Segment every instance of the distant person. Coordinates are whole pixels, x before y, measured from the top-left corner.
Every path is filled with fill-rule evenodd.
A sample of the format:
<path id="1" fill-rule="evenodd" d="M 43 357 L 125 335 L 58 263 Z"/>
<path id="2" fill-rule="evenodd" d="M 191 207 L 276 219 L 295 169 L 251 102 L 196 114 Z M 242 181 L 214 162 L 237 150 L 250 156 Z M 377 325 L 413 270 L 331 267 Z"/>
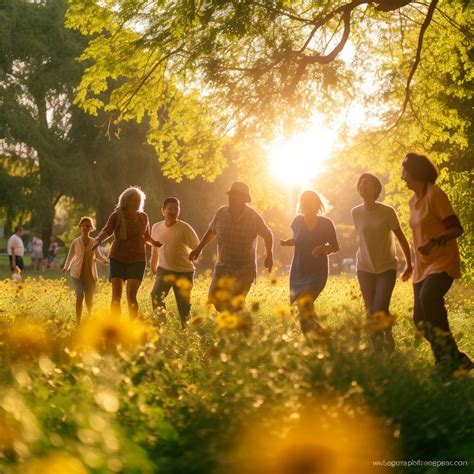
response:
<path id="1" fill-rule="evenodd" d="M 123 287 L 126 281 L 126 291 L 129 313 L 131 317 L 136 317 L 138 313 L 137 293 L 143 279 L 146 262 L 146 254 L 145 247 L 147 243 L 156 246 L 161 246 L 160 242 L 154 240 L 151 236 L 148 216 L 143 210 L 146 197 L 145 193 L 137 187 L 129 187 L 120 194 L 116 208 L 110 215 L 106 224 L 95 240 L 94 249 L 113 234 L 114 237 L 109 255 L 110 265 L 109 279 L 112 284 L 112 298 L 111 309 L 113 314 L 120 315 L 121 309 L 121 300 Z"/>
<path id="2" fill-rule="evenodd" d="M 402 177 L 408 188 L 414 192 L 409 202 L 410 212 L 410 226 L 413 232 L 414 260 L 415 264 L 413 277 L 414 289 L 414 323 L 430 343 L 436 362 L 436 366 L 446 373 L 459 369 L 470 370 L 474 363 L 465 353 L 460 352 L 450 329 L 444 297 L 450 288 L 454 279 L 460 277 L 460 258 L 456 239 L 463 234 L 463 228 L 453 209 L 447 196 L 435 183 L 438 176 L 438 169 L 426 156 L 410 153 L 405 156 L 402 167 Z"/>
<path id="3" fill-rule="evenodd" d="M 207 231 L 197 246 L 189 255 L 190 261 L 195 261 L 199 256 L 201 252 L 213 239 L 217 237 L 218 253 L 218 260 L 215 266 L 209 292 L 209 300 L 219 312 L 231 308 L 232 298 L 241 294 L 245 298 L 256 278 L 256 242 L 259 235 L 264 239 L 266 251 L 264 265 L 270 272 L 273 266 L 273 234 L 262 218 L 252 207 L 247 205 L 252 202 L 248 185 L 242 182 L 234 182 L 227 192 L 228 198 L 228 205 L 219 208 L 211 222 Z"/>
<path id="4" fill-rule="evenodd" d="M 290 272 L 290 302 L 297 305 L 299 312 L 299 320 L 303 334 L 320 329 L 314 313 L 314 303 L 325 287 L 328 277 L 328 255 L 339 251 L 339 246 L 334 225 L 330 219 L 324 216 L 326 209 L 321 197 L 314 190 L 305 190 L 300 194 L 298 209 L 299 214 L 295 217 L 291 225 L 293 238 L 280 240 L 280 246 L 294 246 L 295 250 Z"/>
<path id="5" fill-rule="evenodd" d="M 76 295 L 76 322 L 78 326 L 81 322 L 83 306 L 84 299 L 85 299 L 88 315 L 91 315 L 93 307 L 93 296 L 95 292 L 96 284 L 98 277 L 96 263 L 96 259 L 108 264 L 108 260 L 103 256 L 98 248 L 93 250 L 94 240 L 90 235 L 90 232 L 96 230 L 93 221 L 90 217 L 85 216 L 80 219 L 79 226 L 81 235 L 72 242 L 63 268 L 63 272 L 70 270 L 73 284 Z"/>
<path id="6" fill-rule="evenodd" d="M 357 276 L 369 319 L 368 326 L 370 339 L 374 349 L 389 352 L 394 352 L 395 344 L 392 333 L 393 322 L 389 315 L 390 301 L 395 284 L 398 261 L 394 236 L 396 236 L 405 257 L 406 265 L 401 277 L 402 281 L 408 281 L 413 271 L 409 244 L 401 228 L 397 214 L 394 208 L 377 201 L 382 191 L 382 184 L 377 177 L 369 173 L 365 173 L 360 176 L 357 185 L 357 190 L 364 203 L 352 208 L 352 217 L 359 236 L 359 246 L 356 258 Z M 369 316 L 379 312 L 383 312 L 386 316 L 378 320 Z"/>
<path id="7" fill-rule="evenodd" d="M 175 296 L 182 328 L 184 328 L 189 317 L 191 306 L 190 301 L 195 269 L 194 265 L 188 258 L 189 252 L 198 245 L 199 239 L 193 228 L 186 222 L 179 220 L 180 210 L 180 201 L 175 197 L 169 197 L 164 200 L 161 210 L 164 220 L 156 223 L 152 226 L 151 233 L 152 238 L 164 244 L 159 248 L 153 246 L 151 260 L 151 271 L 156 274 L 156 280 L 151 295 L 153 309 L 165 308 L 164 300 L 172 287 Z"/>
<path id="8" fill-rule="evenodd" d="M 24 261 L 23 259 L 25 250 L 24 243 L 21 237 L 25 234 L 22 226 L 17 226 L 14 230 L 14 234 L 11 235 L 7 242 L 7 252 L 9 259 L 10 266 L 12 273 L 15 279 L 19 279 L 19 275 L 20 275 L 24 268 Z"/>
<path id="9" fill-rule="evenodd" d="M 50 236 L 50 242 L 48 248 L 47 255 L 47 259 L 46 266 L 47 270 L 51 269 L 55 269 L 58 267 L 57 258 L 58 253 L 59 249 L 59 243 L 55 235 L 54 234 Z"/>
<path id="10" fill-rule="evenodd" d="M 43 251 L 43 241 L 37 234 L 33 234 L 31 242 L 31 254 L 35 271 L 41 271 L 43 267 L 43 262 L 44 258 Z"/>

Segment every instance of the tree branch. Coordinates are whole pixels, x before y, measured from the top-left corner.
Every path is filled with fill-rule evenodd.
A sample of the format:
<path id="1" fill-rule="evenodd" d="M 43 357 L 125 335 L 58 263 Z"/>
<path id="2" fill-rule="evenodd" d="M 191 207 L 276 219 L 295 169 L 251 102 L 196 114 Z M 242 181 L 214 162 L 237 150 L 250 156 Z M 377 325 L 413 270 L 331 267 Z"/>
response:
<path id="1" fill-rule="evenodd" d="M 405 88 L 405 97 L 401 112 L 399 117 L 393 126 L 389 130 L 389 131 L 397 126 L 404 114 L 409 103 L 410 99 L 410 88 L 412 80 L 419 64 L 420 63 L 424 37 L 426 31 L 431 21 L 438 2 L 440 0 L 432 0 L 427 12 L 425 19 L 420 29 L 417 48 L 415 58 L 412 67 L 408 76 L 407 81 Z"/>

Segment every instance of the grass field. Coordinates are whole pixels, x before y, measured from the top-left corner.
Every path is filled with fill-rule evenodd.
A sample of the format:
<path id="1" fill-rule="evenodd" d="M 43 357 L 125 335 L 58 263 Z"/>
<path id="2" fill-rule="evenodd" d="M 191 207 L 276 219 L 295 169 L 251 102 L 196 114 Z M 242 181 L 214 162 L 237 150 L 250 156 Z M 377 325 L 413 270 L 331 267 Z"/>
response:
<path id="1" fill-rule="evenodd" d="M 398 316 L 394 330 L 398 351 L 390 357 L 373 353 L 366 342 L 364 311 L 355 277 L 343 276 L 331 278 L 315 309 L 327 333 L 317 341 L 306 341 L 287 302 L 287 280 L 261 277 L 246 301 L 254 324 L 249 328 L 247 319 L 217 318 L 205 305 L 208 277 L 200 277 L 195 284 L 191 325 L 181 332 L 174 302 L 170 298 L 168 320 L 160 326 L 152 316 L 149 294 L 153 281 L 147 277 L 139 293 L 141 322 L 107 318 L 110 293 L 109 283 L 101 281 L 95 301 L 95 315 L 78 330 L 74 326 L 74 297 L 65 279 L 28 278 L 18 286 L 9 280 L 0 281 L 0 472 L 4 473 L 130 473 L 305 474 L 389 472 L 432 473 L 472 473 L 474 469 L 474 376 L 462 374 L 446 382 L 435 372 L 428 344 L 417 336 L 411 322 L 412 297 L 410 284 L 397 283 L 391 309 Z M 462 349 L 473 356 L 473 290 L 457 282 L 448 299 L 451 327 Z M 433 465 L 401 466 L 404 462 L 427 461 Z M 442 463 L 462 461 L 464 465 L 446 467 Z"/>

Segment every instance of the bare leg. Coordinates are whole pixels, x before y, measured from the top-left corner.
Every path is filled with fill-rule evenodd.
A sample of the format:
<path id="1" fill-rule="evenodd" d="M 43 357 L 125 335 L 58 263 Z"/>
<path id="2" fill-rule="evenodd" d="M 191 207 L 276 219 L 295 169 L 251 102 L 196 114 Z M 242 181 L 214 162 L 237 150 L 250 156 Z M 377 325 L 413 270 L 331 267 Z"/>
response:
<path id="1" fill-rule="evenodd" d="M 133 279 L 127 279 L 127 285 L 126 289 L 127 293 L 127 300 L 129 312 L 129 316 L 132 318 L 136 317 L 138 313 L 138 308 L 137 293 L 141 284 L 141 280 Z"/>
<path id="2" fill-rule="evenodd" d="M 89 291 L 85 292 L 85 301 L 89 317 L 92 313 L 93 305 L 93 291 Z"/>
<path id="3" fill-rule="evenodd" d="M 81 323 L 81 319 L 83 306 L 83 302 L 84 296 L 82 295 L 76 297 L 76 322 L 78 326 Z"/>
<path id="4" fill-rule="evenodd" d="M 112 315 L 120 317 L 121 313 L 121 301 L 123 282 L 122 278 L 111 278 L 112 288 L 112 294 L 111 311 Z"/>

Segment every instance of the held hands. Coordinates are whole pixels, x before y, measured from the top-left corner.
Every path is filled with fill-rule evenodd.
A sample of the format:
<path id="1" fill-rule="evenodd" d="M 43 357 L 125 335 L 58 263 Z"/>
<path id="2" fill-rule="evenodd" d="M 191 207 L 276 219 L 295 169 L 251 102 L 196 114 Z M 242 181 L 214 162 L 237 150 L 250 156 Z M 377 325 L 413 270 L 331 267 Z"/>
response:
<path id="1" fill-rule="evenodd" d="M 153 245 L 154 246 L 158 248 L 162 246 L 163 246 L 163 244 L 157 240 L 152 239 L 151 241 Z"/>
<path id="2" fill-rule="evenodd" d="M 413 268 L 411 264 L 407 264 L 401 276 L 401 280 L 404 282 L 408 281 L 411 276 L 413 272 Z"/>
<path id="3" fill-rule="evenodd" d="M 289 241 L 292 239 L 280 239 L 280 246 L 289 246 Z"/>

